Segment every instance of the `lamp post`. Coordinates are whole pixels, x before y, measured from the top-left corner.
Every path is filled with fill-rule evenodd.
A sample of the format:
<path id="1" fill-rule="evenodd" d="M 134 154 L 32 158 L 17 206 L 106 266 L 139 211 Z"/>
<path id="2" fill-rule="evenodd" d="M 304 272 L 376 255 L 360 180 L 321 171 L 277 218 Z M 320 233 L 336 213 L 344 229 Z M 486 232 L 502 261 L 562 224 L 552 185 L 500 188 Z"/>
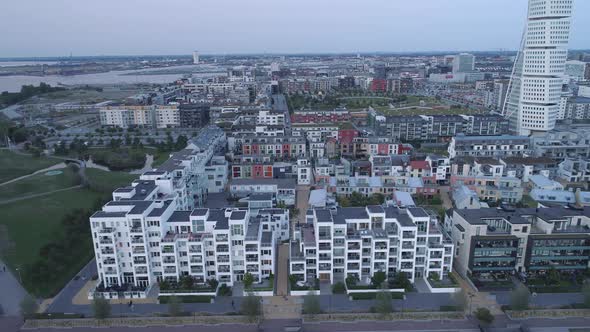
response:
<path id="1" fill-rule="evenodd" d="M 22 280 L 21 271 L 20 273 L 20 268 L 17 267 L 15 270 L 17 271 L 19 278 L 20 283 L 21 285 L 23 284 Z"/>

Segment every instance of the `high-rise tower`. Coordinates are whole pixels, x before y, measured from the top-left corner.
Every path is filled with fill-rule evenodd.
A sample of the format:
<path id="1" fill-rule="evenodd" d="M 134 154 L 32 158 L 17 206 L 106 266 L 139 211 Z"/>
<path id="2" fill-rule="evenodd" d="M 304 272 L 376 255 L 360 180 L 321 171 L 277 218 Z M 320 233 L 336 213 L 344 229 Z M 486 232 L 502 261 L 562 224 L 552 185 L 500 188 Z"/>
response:
<path id="1" fill-rule="evenodd" d="M 516 57 L 507 97 L 503 110 L 503 115 L 509 119 L 511 132 L 522 135 L 529 135 L 536 131 L 547 131 L 554 128 L 556 117 L 558 110 L 567 57 L 572 7 L 573 0 L 529 0 L 527 22 L 520 49 Z"/>

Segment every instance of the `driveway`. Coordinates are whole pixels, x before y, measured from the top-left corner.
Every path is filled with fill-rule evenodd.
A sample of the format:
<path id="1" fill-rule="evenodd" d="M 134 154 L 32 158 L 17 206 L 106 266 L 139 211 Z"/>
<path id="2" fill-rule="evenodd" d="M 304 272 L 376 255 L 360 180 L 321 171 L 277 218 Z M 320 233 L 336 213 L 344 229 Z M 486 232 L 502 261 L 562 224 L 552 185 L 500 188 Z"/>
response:
<path id="1" fill-rule="evenodd" d="M 276 292 L 277 296 L 284 296 L 288 295 L 288 288 L 289 266 L 289 243 L 285 244 L 280 244 L 278 247 L 278 251 L 277 270 L 276 272 L 277 276 L 276 287 Z"/>

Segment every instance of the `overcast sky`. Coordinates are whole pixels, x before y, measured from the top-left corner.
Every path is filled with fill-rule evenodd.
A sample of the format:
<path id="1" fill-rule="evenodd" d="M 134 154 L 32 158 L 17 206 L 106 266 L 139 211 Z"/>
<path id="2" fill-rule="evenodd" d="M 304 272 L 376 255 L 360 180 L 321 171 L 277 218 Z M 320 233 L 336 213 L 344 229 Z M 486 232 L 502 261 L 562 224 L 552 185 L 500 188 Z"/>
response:
<path id="1" fill-rule="evenodd" d="M 203 54 L 220 53 L 268 53 L 409 51 L 517 49 L 526 18 L 526 0 L 251 0 L 1 0 L 0 11 L 0 57 L 27 56 L 100 55 L 146 54 L 188 54 L 197 49 Z M 590 48 L 590 0 L 576 0 L 570 48 Z"/>

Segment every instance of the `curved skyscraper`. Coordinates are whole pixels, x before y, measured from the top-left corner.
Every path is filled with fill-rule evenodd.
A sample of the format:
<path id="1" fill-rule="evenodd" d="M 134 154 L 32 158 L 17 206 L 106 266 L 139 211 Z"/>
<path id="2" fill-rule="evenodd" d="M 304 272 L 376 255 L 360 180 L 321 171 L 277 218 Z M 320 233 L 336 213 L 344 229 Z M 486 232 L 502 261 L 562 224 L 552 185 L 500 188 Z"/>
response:
<path id="1" fill-rule="evenodd" d="M 522 135 L 529 135 L 537 131 L 547 131 L 554 128 L 556 117 L 559 107 L 560 97 L 564 76 L 565 64 L 567 57 L 573 0 L 529 0 L 527 20 L 522 42 L 515 62 L 508 93 L 502 114 L 510 120 L 510 128 L 514 133 Z"/>

